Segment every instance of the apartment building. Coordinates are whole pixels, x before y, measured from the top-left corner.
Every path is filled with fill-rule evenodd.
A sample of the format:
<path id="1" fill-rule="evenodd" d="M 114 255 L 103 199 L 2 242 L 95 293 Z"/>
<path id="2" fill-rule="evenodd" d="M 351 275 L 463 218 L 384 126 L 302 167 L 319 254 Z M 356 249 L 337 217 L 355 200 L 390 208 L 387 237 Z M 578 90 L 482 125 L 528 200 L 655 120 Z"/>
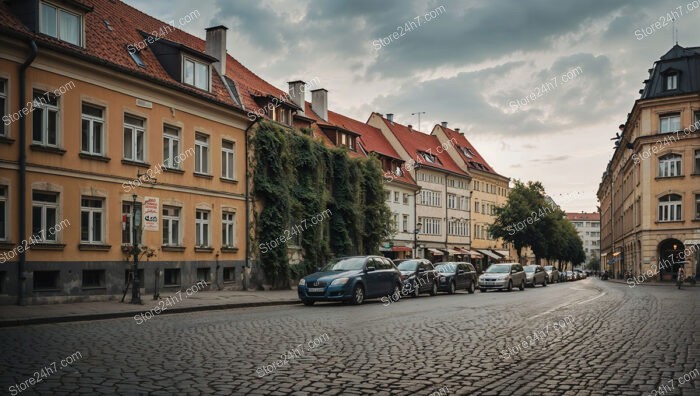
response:
<path id="1" fill-rule="evenodd" d="M 675 45 L 653 65 L 638 99 L 634 104 L 625 124 L 621 125 L 613 154 L 600 183 L 597 195 L 600 202 L 601 224 L 601 267 L 618 276 L 630 273 L 638 278 L 672 281 L 679 267 L 683 266 L 687 274 L 699 274 L 700 256 L 700 112 L 700 47 L 688 48 Z"/>
<path id="2" fill-rule="evenodd" d="M 583 242 L 584 250 L 586 254 L 586 261 L 588 262 L 594 257 L 598 258 L 600 254 L 600 214 L 596 212 L 590 213 L 582 212 L 578 213 L 568 212 L 566 214 L 567 219 L 573 224 L 577 231 L 579 236 Z"/>

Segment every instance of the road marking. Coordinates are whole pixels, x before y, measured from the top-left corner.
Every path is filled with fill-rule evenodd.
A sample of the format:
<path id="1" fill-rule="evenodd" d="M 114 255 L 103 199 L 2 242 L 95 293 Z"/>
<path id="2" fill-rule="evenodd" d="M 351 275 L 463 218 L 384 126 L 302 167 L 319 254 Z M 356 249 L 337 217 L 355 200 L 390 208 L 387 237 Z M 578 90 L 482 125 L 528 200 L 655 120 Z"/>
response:
<path id="1" fill-rule="evenodd" d="M 602 297 L 607 294 L 607 292 L 603 292 L 603 293 L 597 296 L 584 301 L 578 303 L 578 305 L 586 303 L 592 301 L 601 297 Z"/>

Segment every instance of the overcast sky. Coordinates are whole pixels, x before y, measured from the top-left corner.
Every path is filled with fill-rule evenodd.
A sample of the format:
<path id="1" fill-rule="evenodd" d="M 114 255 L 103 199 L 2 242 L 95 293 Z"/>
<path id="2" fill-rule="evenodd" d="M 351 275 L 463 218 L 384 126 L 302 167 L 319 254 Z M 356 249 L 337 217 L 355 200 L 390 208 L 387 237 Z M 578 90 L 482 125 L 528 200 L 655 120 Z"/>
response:
<path id="1" fill-rule="evenodd" d="M 201 16 L 181 29 L 203 38 L 207 27 L 222 24 L 228 27 L 228 53 L 278 88 L 287 90 L 287 80 L 316 80 L 329 91 L 329 108 L 365 122 L 371 112 L 394 113 L 397 122 L 418 126 L 418 118 L 410 113 L 423 112 L 421 130 L 428 133 L 434 124 L 446 120 L 451 128 L 461 128 L 496 171 L 514 179 L 543 181 L 548 193 L 567 211 L 596 211 L 596 192 L 601 175 L 613 151 L 611 140 L 631 109 L 650 67 L 673 46 L 671 18 L 676 18 L 680 46 L 700 46 L 700 38 L 691 33 L 700 23 L 700 1 L 602 0 L 472 0 L 468 1 L 432 0 L 260 0 L 212 1 L 170 0 L 165 2 L 146 0 L 126 0 L 130 4 L 162 20 L 176 20 L 198 9 Z"/>

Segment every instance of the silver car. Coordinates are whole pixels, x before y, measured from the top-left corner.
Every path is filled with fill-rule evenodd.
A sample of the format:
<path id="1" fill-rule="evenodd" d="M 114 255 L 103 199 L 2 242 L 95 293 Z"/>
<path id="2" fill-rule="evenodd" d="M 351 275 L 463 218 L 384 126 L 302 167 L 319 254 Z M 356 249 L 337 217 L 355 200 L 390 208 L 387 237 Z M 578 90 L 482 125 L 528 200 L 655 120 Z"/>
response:
<path id="1" fill-rule="evenodd" d="M 560 281 L 560 273 L 556 267 L 552 266 L 545 266 L 544 269 L 548 276 L 548 282 L 551 283 L 555 283 Z"/>
<path id="2" fill-rule="evenodd" d="M 548 278 L 547 274 L 544 268 L 540 265 L 530 265 L 523 267 L 526 275 L 526 282 L 527 286 L 534 288 L 537 284 L 541 284 L 543 286 L 547 286 Z"/>
<path id="3" fill-rule="evenodd" d="M 511 291 L 515 285 L 521 290 L 524 290 L 526 282 L 526 277 L 522 265 L 515 263 L 501 263 L 497 264 L 493 264 L 487 268 L 485 272 L 479 277 L 479 287 L 481 292 L 485 292 L 490 289 L 498 289 Z"/>

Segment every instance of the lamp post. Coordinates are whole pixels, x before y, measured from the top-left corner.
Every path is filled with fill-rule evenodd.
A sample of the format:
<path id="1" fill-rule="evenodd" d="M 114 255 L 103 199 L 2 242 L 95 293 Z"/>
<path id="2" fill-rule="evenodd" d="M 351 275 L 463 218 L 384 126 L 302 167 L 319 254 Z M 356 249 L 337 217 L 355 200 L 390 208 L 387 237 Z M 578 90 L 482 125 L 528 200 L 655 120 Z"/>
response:
<path id="1" fill-rule="evenodd" d="M 131 304 L 142 304 L 140 296 L 140 281 L 138 275 L 138 259 L 139 251 L 137 235 L 137 231 L 141 224 L 141 208 L 137 209 L 137 195 L 133 193 L 132 198 L 132 243 L 133 265 L 133 283 Z"/>
<path id="2" fill-rule="evenodd" d="M 420 231 L 422 224 L 421 222 L 417 222 L 415 227 L 414 234 L 414 252 L 413 257 L 414 259 L 417 258 L 417 248 L 418 250 L 417 241 L 417 236 Z"/>

